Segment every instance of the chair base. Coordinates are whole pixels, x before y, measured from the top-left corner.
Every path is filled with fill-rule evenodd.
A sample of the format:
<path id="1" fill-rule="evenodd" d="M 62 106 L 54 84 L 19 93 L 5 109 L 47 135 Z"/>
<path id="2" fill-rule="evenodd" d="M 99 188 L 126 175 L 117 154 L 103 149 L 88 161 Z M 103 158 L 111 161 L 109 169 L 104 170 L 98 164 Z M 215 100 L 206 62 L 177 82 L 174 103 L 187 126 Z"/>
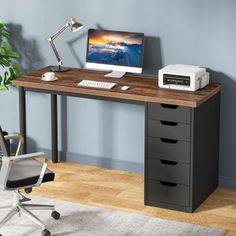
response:
<path id="1" fill-rule="evenodd" d="M 33 214 L 30 210 L 50 210 L 52 211 L 51 216 L 56 220 L 60 218 L 60 214 L 59 213 L 55 211 L 55 206 L 53 205 L 30 204 L 22 203 L 31 199 L 26 198 L 18 191 L 14 191 L 14 201 L 12 205 L 10 206 L 5 206 L 0 208 L 0 210 L 2 209 L 11 208 L 9 212 L 7 214 L 0 222 L 0 228 L 12 218 L 12 217 L 17 214 L 20 218 L 21 214 L 25 216 L 33 222 L 40 226 L 42 230 L 42 235 L 45 236 L 49 236 L 51 235 L 49 231 L 47 230 L 45 225 L 38 217 Z"/>

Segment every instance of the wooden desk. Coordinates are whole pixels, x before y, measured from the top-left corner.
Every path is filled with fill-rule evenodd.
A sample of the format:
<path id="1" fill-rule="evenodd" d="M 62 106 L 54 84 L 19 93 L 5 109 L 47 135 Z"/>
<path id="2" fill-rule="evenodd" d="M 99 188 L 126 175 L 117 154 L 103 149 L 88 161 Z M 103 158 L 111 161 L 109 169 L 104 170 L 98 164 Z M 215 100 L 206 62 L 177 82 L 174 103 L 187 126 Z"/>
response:
<path id="1" fill-rule="evenodd" d="M 58 80 L 53 82 L 45 82 L 41 80 L 41 75 L 45 72 L 50 71 L 50 67 L 47 67 L 31 73 L 21 78 L 16 79 L 13 84 L 19 87 L 19 95 L 20 131 L 26 139 L 26 109 L 25 92 L 29 90 L 32 91 L 51 94 L 52 158 L 52 162 L 58 162 L 57 125 L 57 95 L 63 95 L 132 103 L 139 103 L 145 105 L 145 200 L 145 204 L 150 205 L 191 212 L 218 186 L 219 131 L 220 92 L 222 89 L 222 85 L 216 83 L 212 83 L 204 88 L 194 92 L 188 92 L 160 89 L 157 85 L 157 77 L 129 74 L 121 79 L 113 79 L 104 77 L 105 73 L 82 69 L 72 69 L 67 72 L 56 73 Z M 114 82 L 119 83 L 116 87 L 110 90 L 77 87 L 77 83 L 85 79 L 90 80 Z M 131 88 L 125 92 L 121 90 L 122 85 L 127 85 Z M 24 146 L 24 151 L 26 151 L 26 142 Z"/>

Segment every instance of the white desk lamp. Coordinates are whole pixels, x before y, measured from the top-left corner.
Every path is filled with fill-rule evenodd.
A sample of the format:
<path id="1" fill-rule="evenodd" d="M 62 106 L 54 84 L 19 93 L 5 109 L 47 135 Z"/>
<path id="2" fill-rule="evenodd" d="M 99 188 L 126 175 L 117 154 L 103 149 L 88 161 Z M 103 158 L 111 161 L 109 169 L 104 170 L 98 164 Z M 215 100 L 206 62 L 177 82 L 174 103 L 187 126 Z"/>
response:
<path id="1" fill-rule="evenodd" d="M 47 38 L 47 40 L 50 44 L 56 57 L 58 62 L 58 66 L 53 66 L 52 65 L 51 70 L 55 72 L 60 72 L 69 70 L 69 68 L 63 67 L 62 68 L 63 62 L 63 61 L 58 52 L 53 41 L 65 30 L 69 27 L 71 27 L 71 31 L 74 32 L 78 31 L 83 28 L 83 25 L 78 22 L 77 21 L 74 17 L 70 18 L 66 23 L 66 24 L 53 35 L 51 37 Z"/>

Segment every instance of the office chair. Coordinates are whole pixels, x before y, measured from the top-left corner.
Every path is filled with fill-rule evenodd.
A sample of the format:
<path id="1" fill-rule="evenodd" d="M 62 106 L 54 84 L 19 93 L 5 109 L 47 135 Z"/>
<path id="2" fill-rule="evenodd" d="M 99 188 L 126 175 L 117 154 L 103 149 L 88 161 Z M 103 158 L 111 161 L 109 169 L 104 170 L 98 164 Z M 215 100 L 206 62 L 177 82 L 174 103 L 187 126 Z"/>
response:
<path id="1" fill-rule="evenodd" d="M 2 155 L 0 158 L 0 188 L 4 190 L 11 191 L 14 193 L 14 197 L 13 204 L 9 206 L 0 207 L 2 209 L 10 208 L 10 210 L 6 216 L 0 221 L 0 228 L 16 214 L 19 216 L 23 215 L 27 217 L 32 221 L 40 226 L 42 230 L 41 232 L 42 236 L 50 236 L 51 234 L 44 224 L 39 218 L 28 210 L 52 210 L 51 216 L 56 220 L 60 218 L 60 214 L 55 210 L 55 206 L 51 205 L 25 204 L 25 202 L 32 200 L 24 196 L 20 190 L 24 190 L 26 193 L 30 193 L 32 191 L 32 187 L 36 187 L 40 186 L 43 182 L 53 181 L 55 174 L 47 168 L 48 161 L 44 153 L 40 152 L 31 154 L 19 155 L 20 150 L 22 145 L 24 141 L 22 136 L 20 134 L 6 135 L 4 136 L 0 125 L 0 150 Z M 18 140 L 18 144 L 15 156 L 11 156 L 9 148 L 6 143 L 11 140 Z M 44 163 L 42 164 L 38 161 L 33 158 L 44 158 Z M 2 236 L 1 232 L 0 236 Z"/>

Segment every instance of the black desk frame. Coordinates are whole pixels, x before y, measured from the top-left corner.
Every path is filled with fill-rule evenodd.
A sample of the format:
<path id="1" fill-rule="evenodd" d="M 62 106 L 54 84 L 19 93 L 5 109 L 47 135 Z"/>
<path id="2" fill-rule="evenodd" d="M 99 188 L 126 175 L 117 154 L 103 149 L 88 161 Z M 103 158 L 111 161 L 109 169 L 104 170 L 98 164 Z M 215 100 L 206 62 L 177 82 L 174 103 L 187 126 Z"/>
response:
<path id="1" fill-rule="evenodd" d="M 58 153 L 58 127 L 57 106 L 57 95 L 61 95 L 73 97 L 94 99 L 110 101 L 126 103 L 133 104 L 137 104 L 146 106 L 147 103 L 145 102 L 130 100 L 121 99 L 98 96 L 88 95 L 87 95 L 63 92 L 55 92 L 42 89 L 31 89 L 23 87 L 19 87 L 19 118 L 20 132 L 24 138 L 25 141 L 23 145 L 22 152 L 25 153 L 27 152 L 27 134 L 26 113 L 26 93 L 27 91 L 34 92 L 38 92 L 48 94 L 50 94 L 51 98 L 51 155 L 52 161 L 53 163 L 57 163 L 59 162 Z"/>

